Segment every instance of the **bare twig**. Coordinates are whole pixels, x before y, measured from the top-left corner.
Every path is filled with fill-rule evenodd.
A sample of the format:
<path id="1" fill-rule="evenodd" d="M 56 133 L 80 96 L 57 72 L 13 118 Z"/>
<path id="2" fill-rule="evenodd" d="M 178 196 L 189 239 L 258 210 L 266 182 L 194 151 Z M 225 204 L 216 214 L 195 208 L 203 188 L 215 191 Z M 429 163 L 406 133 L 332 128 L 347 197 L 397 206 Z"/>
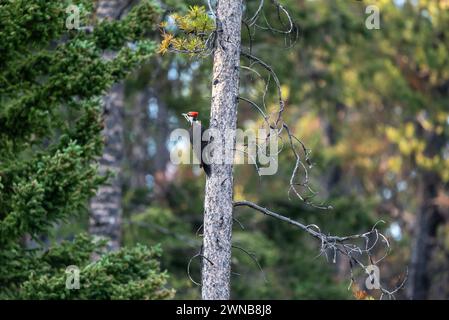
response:
<path id="1" fill-rule="evenodd" d="M 351 285 L 354 281 L 353 271 L 354 263 L 370 274 L 368 270 L 368 265 L 375 265 L 385 257 L 375 261 L 371 258 L 372 252 L 381 238 L 387 253 L 390 246 L 386 237 L 378 231 L 377 226 L 382 220 L 378 221 L 370 231 L 364 233 L 345 236 L 334 236 L 324 234 L 317 225 L 307 225 L 260 206 L 250 201 L 238 201 L 234 203 L 234 207 L 246 206 L 274 218 L 288 223 L 298 228 L 319 240 L 321 244 L 320 255 L 323 254 L 327 257 L 327 251 L 330 250 L 334 253 L 332 261 L 336 262 L 337 253 L 347 257 L 349 259 L 351 274 Z M 394 298 L 394 294 L 404 287 L 408 274 L 408 270 L 403 280 L 394 290 L 388 290 L 380 284 L 381 298 L 386 294 L 390 299 Z M 367 254 L 369 264 L 365 265 L 357 256 Z M 356 240 L 364 240 L 365 244 L 364 249 L 360 248 L 357 244 L 353 243 Z M 373 244 L 369 246 L 370 237 L 374 235 L 375 239 Z"/>
<path id="2" fill-rule="evenodd" d="M 263 270 L 263 269 L 260 264 L 256 257 L 253 253 L 251 253 L 245 249 L 241 247 L 236 245 L 232 245 L 232 247 L 242 251 L 243 252 L 249 256 L 255 263 L 258 267 L 263 276 L 265 282 L 269 282 L 268 281 Z"/>

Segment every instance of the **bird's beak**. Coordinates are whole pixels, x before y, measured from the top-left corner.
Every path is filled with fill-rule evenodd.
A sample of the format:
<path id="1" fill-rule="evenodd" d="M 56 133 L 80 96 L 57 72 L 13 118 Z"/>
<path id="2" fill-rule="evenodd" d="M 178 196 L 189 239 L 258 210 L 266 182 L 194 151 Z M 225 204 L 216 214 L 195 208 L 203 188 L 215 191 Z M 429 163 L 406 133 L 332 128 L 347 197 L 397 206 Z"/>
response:
<path id="1" fill-rule="evenodd" d="M 182 114 L 189 123 L 191 122 L 190 118 L 189 117 L 186 113 L 182 113 Z"/>

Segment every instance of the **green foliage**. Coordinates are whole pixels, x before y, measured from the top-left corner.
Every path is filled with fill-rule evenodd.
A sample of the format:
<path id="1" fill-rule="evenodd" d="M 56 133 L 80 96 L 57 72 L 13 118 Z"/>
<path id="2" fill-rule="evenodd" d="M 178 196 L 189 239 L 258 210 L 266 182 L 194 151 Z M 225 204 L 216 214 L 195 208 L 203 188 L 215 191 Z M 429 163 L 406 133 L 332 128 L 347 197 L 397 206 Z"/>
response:
<path id="1" fill-rule="evenodd" d="M 29 279 L 23 283 L 20 298 L 27 299 L 160 299 L 171 298 L 175 291 L 164 288 L 168 274 L 160 272 L 158 259 L 160 258 L 161 251 L 159 247 L 148 248 L 141 245 L 111 253 L 105 254 L 97 262 L 89 263 L 89 252 L 99 248 L 92 245 L 92 239 L 84 237 L 79 237 L 72 243 L 63 243 L 55 251 L 49 250 L 41 257 L 41 261 L 50 265 L 48 274 L 36 274 L 32 273 Z M 68 265 L 77 265 L 80 269 L 80 288 L 76 290 L 65 289 L 67 276 L 65 270 Z"/>
<path id="2" fill-rule="evenodd" d="M 0 298 L 39 299 L 163 299 L 173 297 L 174 291 L 164 288 L 167 278 L 167 273 L 160 272 L 159 261 L 161 250 L 157 246 L 150 249 L 141 245 L 102 255 L 98 261 L 91 262 L 92 254 L 101 254 L 106 242 L 96 242 L 91 238 L 85 235 L 79 235 L 72 241 L 65 241 L 46 250 L 24 250 L 15 244 L 0 253 L 1 262 L 2 260 L 0 282 L 2 286 Z M 80 269 L 80 289 L 74 290 L 66 290 L 66 268 L 73 265 Z"/>
<path id="3" fill-rule="evenodd" d="M 294 21 L 298 22 L 299 40 L 289 51 L 282 48 L 282 35 L 264 30 L 264 15 L 257 21 L 261 28 L 250 28 L 254 52 L 276 71 L 284 90 L 288 91 L 284 119 L 312 152 L 313 169 L 309 171 L 311 181 L 319 193 L 315 201 L 333 205 L 334 210 L 322 211 L 302 206 L 299 201 L 287 201 L 288 183 L 295 158 L 287 152 L 281 155 L 279 171 L 276 177 L 258 177 L 252 166 L 235 166 L 235 185 L 234 196 L 237 200 L 244 198 L 258 203 L 306 224 L 318 224 L 324 233 L 343 235 L 365 232 L 379 219 L 391 220 L 382 207 L 380 173 L 385 140 L 383 135 L 375 134 L 381 121 L 397 119 L 403 122 L 404 116 L 394 116 L 399 101 L 403 112 L 419 106 L 423 101 L 408 85 L 392 58 L 380 55 L 379 50 L 393 53 L 402 46 L 402 26 L 388 27 L 393 23 L 405 23 L 403 12 L 387 22 L 381 8 L 382 30 L 369 30 L 365 28 L 365 3 L 341 0 L 331 1 L 308 1 L 286 0 L 281 3 L 291 14 Z M 348 287 L 350 276 L 347 261 L 338 261 L 333 265 L 331 253 L 327 261 L 324 254 L 318 258 L 320 243 L 293 227 L 239 207 L 234 215 L 246 226 L 244 231 L 234 222 L 233 242 L 256 255 L 264 271 L 267 282 L 252 259 L 239 249 L 233 249 L 233 274 L 231 279 L 233 298 L 280 298 L 285 299 L 328 298 L 351 298 L 352 294 Z M 185 228 L 184 235 L 191 237 L 201 223 L 202 199 L 197 195 L 203 193 L 204 182 L 202 177 L 188 175 L 192 168 L 181 168 L 179 181 L 170 185 L 170 210 L 165 210 L 165 205 L 152 203 L 153 208 L 159 205 L 164 208 L 157 213 L 165 217 L 147 219 L 180 235 L 183 229 L 173 229 L 176 222 Z M 181 280 L 186 278 L 185 269 L 188 259 L 198 252 L 199 247 L 193 248 L 169 234 L 164 234 L 162 230 L 157 236 L 150 230 L 147 235 L 129 230 L 129 238 L 137 235 L 160 240 L 171 258 L 163 261 L 175 276 L 179 297 L 199 297 L 194 284 Z M 210 83 L 210 66 L 201 61 L 200 69 L 192 74 L 193 80 L 181 88 L 187 92 L 180 108 L 207 104 L 210 97 L 210 87 L 203 87 L 205 83 Z M 263 95 L 266 83 L 251 72 L 241 68 L 241 92 L 261 105 L 264 98 L 270 112 L 275 102 L 273 81 L 269 86 L 268 95 Z M 282 21 L 278 20 L 278 12 L 267 5 L 263 12 L 272 27 L 284 30 L 287 24 L 286 16 L 282 14 Z M 254 124 L 256 117 L 251 107 L 242 102 L 239 106 L 239 125 Z M 160 48 L 174 51 L 173 42 L 179 36 L 170 24 L 164 25 L 166 33 Z M 244 18 L 248 19 L 256 12 L 259 2 L 247 2 Z M 333 168 L 340 169 L 340 176 L 334 184 L 326 181 Z M 165 102 L 174 96 L 177 103 L 180 99 L 175 87 L 164 95 Z M 191 264 L 192 278 L 199 280 L 198 259 Z M 267 72 L 250 61 L 248 65 L 267 78 Z M 177 58 L 170 67 L 182 75 L 182 68 L 177 65 L 182 58 Z M 395 41 L 386 41 L 384 34 L 387 30 L 398 37 Z M 243 27 L 242 34 L 244 46 L 249 44 L 248 33 Z M 386 105 L 381 104 L 385 96 L 390 100 Z M 396 267 L 395 272 L 403 272 L 405 268 Z M 385 6 L 395 7 L 390 0 Z M 348 107 L 340 111 L 340 105 Z M 180 110 L 171 110 L 178 115 Z M 383 272 L 391 272 L 388 267 Z"/>
<path id="4" fill-rule="evenodd" d="M 215 29 L 215 21 L 206 13 L 205 6 L 190 6 L 188 12 L 184 15 L 176 14 L 170 15 L 173 22 L 178 31 L 176 35 L 163 31 L 163 38 L 159 46 L 158 52 L 162 54 L 166 53 L 170 49 L 180 52 L 188 53 L 192 56 L 199 55 L 206 49 L 206 42 L 208 38 Z M 170 27 L 168 22 L 163 22 L 160 27 L 167 29 Z"/>
<path id="5" fill-rule="evenodd" d="M 367 231 L 380 219 L 399 222 L 402 233 L 401 241 L 390 237 L 393 251 L 381 264 L 382 282 L 391 288 L 397 285 L 397 275 L 402 274 L 410 254 L 410 222 L 418 208 L 418 187 L 423 179 L 413 162 L 419 162 L 419 168 L 434 171 L 448 181 L 448 158 L 443 148 L 435 157 L 421 156 L 428 143 L 418 128 L 420 123 L 426 132 L 447 135 L 448 28 L 448 8 L 442 1 L 424 0 L 415 6 L 411 0 L 397 6 L 393 1 L 309 1 L 283 0 L 283 4 L 298 24 L 300 41 L 291 50 L 281 50 L 281 35 L 256 28 L 252 30 L 254 51 L 276 71 L 285 90 L 288 106 L 284 113 L 286 121 L 312 152 L 313 167 L 309 176 L 320 193 L 315 200 L 333 205 L 332 211 L 315 210 L 286 199 L 293 158 L 283 153 L 277 179 L 258 178 L 254 168 L 248 165 L 235 167 L 235 195 L 251 200 L 307 224 L 318 224 L 324 233 L 344 235 Z M 254 261 L 239 249 L 233 249 L 233 266 L 232 285 L 233 298 L 319 299 L 350 298 L 348 262 L 339 260 L 333 265 L 331 255 L 318 257 L 320 243 L 291 226 L 239 207 L 235 216 L 246 226 L 244 231 L 235 221 L 233 243 L 253 253 L 261 265 L 267 282 Z M 177 288 L 177 298 L 199 298 L 199 288 L 188 279 L 186 268 L 190 258 L 199 251 L 202 238 L 194 235 L 202 223 L 204 177 L 192 175 L 190 166 L 181 167 L 174 181 L 166 182 L 167 193 L 162 201 L 146 190 L 128 194 L 126 207 L 138 207 L 138 213 L 126 212 L 124 239 L 129 246 L 139 242 L 152 244 L 161 243 L 165 253 L 161 259 L 162 266 L 171 272 L 170 285 Z M 127 83 L 136 90 L 150 87 L 157 88 L 158 97 L 170 108 L 167 123 L 193 105 L 204 116 L 210 107 L 210 60 L 201 60 L 196 69 L 184 55 L 167 55 L 155 62 L 160 70 L 158 76 L 153 75 L 154 63 L 148 63 L 142 71 L 138 83 Z M 20 78 L 13 83 L 27 82 L 33 70 L 45 68 L 54 63 L 51 56 L 32 56 L 22 65 L 0 79 Z M 169 19 L 167 24 L 161 24 L 166 33 L 162 48 L 174 50 L 174 39 L 187 39 L 179 42 L 178 49 L 186 49 L 184 42 L 201 30 L 187 34 Z M 259 102 L 266 84 L 241 68 L 242 92 Z M 27 273 L 19 266 L 32 263 L 25 255 L 9 256 L 3 260 L 12 277 L 27 279 Z M 381 7 L 381 30 L 365 29 L 365 7 L 371 3 Z M 239 125 L 254 121 L 254 112 L 242 102 L 239 107 Z M 267 6 L 264 13 L 270 24 L 279 29 L 286 27 L 278 20 L 278 13 Z M 172 0 L 163 2 L 180 12 L 188 12 L 187 7 L 192 1 L 182 2 Z M 200 278 L 200 260 L 195 258 L 191 265 L 191 275 L 197 282 Z M 246 19 L 257 10 L 259 1 L 247 2 Z M 341 174 L 332 184 L 326 181 L 333 168 Z M 270 106 L 274 101 L 272 81 L 265 101 Z M 106 23 L 102 37 L 124 29 L 113 29 Z M 445 241 L 444 248 L 448 248 L 447 231 L 435 238 Z M 381 195 L 385 187 L 393 193 L 389 201 Z M 0 188 L 10 185 L 0 173 Z M 114 39 L 107 39 L 99 43 L 116 46 Z M 443 250 L 438 250 L 439 259 L 447 262 Z M 245 44 L 249 44 L 248 33 L 244 31 L 242 35 Z M 175 80 L 166 78 L 173 71 L 179 77 Z M 406 182 L 404 190 L 399 190 L 397 182 Z M 441 270 L 437 270 L 434 278 L 441 277 Z M 381 249 L 375 257 L 380 258 L 384 253 Z M 1 90 L 16 91 L 13 86 Z M 84 135 L 76 133 L 76 142 Z M 447 282 L 438 278 L 437 283 L 443 284 Z M 175 126 L 184 125 L 173 120 Z M 196 45 L 190 45 L 189 50 L 194 50 Z M 142 211 L 142 205 L 151 207 Z"/>
<path id="6" fill-rule="evenodd" d="M 100 95 L 155 53 L 156 44 L 146 38 L 155 28 L 161 10 L 151 1 L 143 1 L 120 21 L 103 21 L 93 26 L 92 33 L 85 30 L 67 30 L 65 23 L 67 16 L 66 9 L 69 4 L 79 5 L 82 27 L 92 23 L 93 1 L 21 1 L 0 1 L 0 248 L 0 296 L 6 298 L 99 299 L 150 299 L 171 297 L 173 293 L 163 288 L 168 275 L 161 273 L 157 261 L 160 255 L 160 249 L 140 246 L 101 256 L 98 261 L 91 263 L 90 256 L 101 253 L 102 245 L 85 236 L 76 237 L 73 242 L 64 242 L 46 250 L 43 242 L 53 230 L 54 225 L 71 219 L 86 211 L 85 206 L 97 186 L 105 180 L 97 175 L 95 160 L 102 152 L 102 112 Z M 65 288 L 65 268 L 73 263 L 81 269 L 82 289 L 68 292 Z M 37 242 L 38 247 L 30 250 L 25 244 L 27 236 Z M 118 53 L 111 59 L 103 59 L 103 50 L 114 50 Z"/>

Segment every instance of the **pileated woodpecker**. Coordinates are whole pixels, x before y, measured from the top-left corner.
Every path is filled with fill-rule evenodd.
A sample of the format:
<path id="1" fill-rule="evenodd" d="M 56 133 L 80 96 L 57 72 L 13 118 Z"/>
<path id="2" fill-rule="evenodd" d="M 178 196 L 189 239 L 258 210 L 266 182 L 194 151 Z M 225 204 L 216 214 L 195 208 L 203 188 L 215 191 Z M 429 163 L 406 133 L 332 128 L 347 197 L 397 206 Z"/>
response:
<path id="1" fill-rule="evenodd" d="M 201 137 L 199 137 L 201 140 L 201 148 L 193 148 L 195 153 L 196 157 L 200 160 L 200 168 L 203 168 L 207 176 L 210 177 L 211 171 L 210 164 L 204 162 L 202 154 L 203 149 L 206 147 L 209 142 L 202 140 L 203 134 L 205 130 L 198 118 L 199 113 L 195 111 L 191 111 L 186 114 L 184 112 L 183 115 L 190 124 L 189 132 L 190 136 L 190 141 L 193 147 L 193 140 L 194 132 L 201 132 Z"/>

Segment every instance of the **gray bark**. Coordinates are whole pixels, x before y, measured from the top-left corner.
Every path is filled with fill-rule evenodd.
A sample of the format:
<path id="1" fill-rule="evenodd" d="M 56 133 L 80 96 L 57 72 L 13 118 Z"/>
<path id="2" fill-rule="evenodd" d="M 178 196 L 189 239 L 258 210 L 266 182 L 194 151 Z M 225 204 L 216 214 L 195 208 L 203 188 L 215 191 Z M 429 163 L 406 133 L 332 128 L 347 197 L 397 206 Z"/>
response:
<path id="1" fill-rule="evenodd" d="M 429 269 L 433 252 L 436 246 L 436 238 L 438 227 L 443 223 L 443 219 L 438 207 L 433 201 L 438 196 L 438 191 L 441 186 L 441 181 L 439 175 L 434 172 L 425 171 L 421 173 L 422 179 L 420 187 L 421 203 L 414 225 L 414 240 L 412 250 L 410 273 L 408 289 L 408 295 L 410 299 L 416 299 L 420 300 L 429 298 L 429 293 L 432 275 Z M 435 156 L 444 145 L 445 141 L 443 137 L 432 134 L 427 139 L 426 156 L 431 157 Z"/>
<path id="2" fill-rule="evenodd" d="M 160 93 L 164 89 L 156 86 L 152 93 L 153 97 L 157 100 L 158 110 L 157 118 L 155 122 L 155 129 L 156 153 L 157 155 L 154 159 L 154 167 L 155 189 L 155 197 L 162 203 L 166 202 L 166 200 L 168 189 L 168 183 L 166 174 L 167 164 L 170 160 L 170 155 L 167 146 L 167 140 L 170 134 L 169 121 L 169 115 L 167 106 L 165 102 L 161 97 Z"/>
<path id="3" fill-rule="evenodd" d="M 122 205 L 121 170 L 123 154 L 123 132 L 124 96 L 122 84 L 118 84 L 113 87 L 108 95 L 104 97 L 104 127 L 103 134 L 105 143 L 102 157 L 99 161 L 99 172 L 102 176 L 109 170 L 113 175 L 108 181 L 106 185 L 100 186 L 95 196 L 91 200 L 90 207 L 89 230 L 91 235 L 108 239 L 107 250 L 116 250 L 120 248 L 122 217 Z M 99 1 L 96 13 L 98 19 L 114 19 L 119 16 L 120 12 L 127 4 L 128 0 L 106 0 Z"/>
<path id="4" fill-rule="evenodd" d="M 412 251 L 410 274 L 408 292 L 410 299 L 419 300 L 428 299 L 432 276 L 430 273 L 429 267 L 434 249 L 436 244 L 436 239 L 437 229 L 441 221 L 441 217 L 438 211 L 438 206 L 433 203 L 433 199 L 437 196 L 438 184 L 437 182 L 438 178 L 435 173 L 425 173 L 423 179 L 421 188 L 422 202 L 421 207 L 416 218 L 414 231 L 415 235 Z"/>
<path id="5" fill-rule="evenodd" d="M 233 197 L 233 164 L 211 164 L 212 172 L 211 177 L 207 179 L 206 186 L 204 210 L 204 229 L 202 279 L 202 298 L 206 300 L 221 300 L 230 298 L 231 246 L 232 231 Z M 210 127 L 223 133 L 228 129 L 235 129 L 237 120 L 237 106 L 239 87 L 239 74 L 241 35 L 242 0 L 218 0 L 216 13 L 218 30 L 214 56 L 212 97 Z"/>
<path id="6" fill-rule="evenodd" d="M 139 92 L 131 109 L 130 113 L 127 113 L 127 129 L 129 133 L 129 137 L 127 143 L 128 152 L 128 157 L 126 161 L 128 165 L 128 170 L 127 175 L 129 179 L 128 186 L 131 190 L 144 189 L 147 187 L 146 176 L 150 171 L 150 161 L 148 153 L 148 140 L 151 134 L 150 133 L 151 123 L 148 114 L 148 105 L 150 97 L 150 91 L 145 89 L 141 92 Z"/>
<path id="7" fill-rule="evenodd" d="M 335 124 L 344 120 L 343 118 L 346 106 L 338 101 L 333 109 L 329 111 L 333 113 L 325 113 L 323 117 L 325 121 L 325 132 L 329 147 L 335 147 L 338 142 L 339 135 Z M 326 182 L 327 197 L 334 196 L 341 196 L 347 193 L 342 186 L 341 187 L 343 174 L 341 165 L 337 163 L 328 166 Z M 346 257 L 338 255 L 336 260 L 337 270 L 337 277 L 343 281 L 350 270 Z"/>
<path id="8" fill-rule="evenodd" d="M 99 0 L 97 3 L 96 16 L 99 20 L 108 19 L 116 19 L 120 17 L 118 16 L 124 12 L 121 11 L 125 11 L 127 9 L 130 2 L 129 0 Z"/>
<path id="9" fill-rule="evenodd" d="M 109 179 L 105 185 L 100 186 L 95 196 L 91 200 L 90 208 L 89 231 L 92 235 L 108 239 L 108 250 L 116 250 L 120 247 L 121 231 L 122 207 L 121 169 L 123 154 L 123 86 L 119 84 L 115 86 L 108 95 L 104 99 L 104 127 L 103 134 L 105 142 L 103 154 L 99 162 L 99 174 L 104 175 L 108 170 L 113 174 Z"/>

